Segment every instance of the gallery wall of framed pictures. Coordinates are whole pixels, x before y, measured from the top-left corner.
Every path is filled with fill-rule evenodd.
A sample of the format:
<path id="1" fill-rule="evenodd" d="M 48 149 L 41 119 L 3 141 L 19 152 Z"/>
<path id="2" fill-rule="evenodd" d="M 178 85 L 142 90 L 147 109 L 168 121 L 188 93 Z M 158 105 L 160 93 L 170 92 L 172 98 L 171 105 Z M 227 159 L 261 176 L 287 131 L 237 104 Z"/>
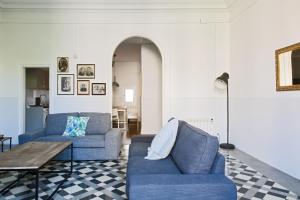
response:
<path id="1" fill-rule="evenodd" d="M 77 91 L 77 95 L 106 95 L 106 83 L 97 83 L 93 82 L 91 83 L 92 80 L 96 78 L 95 64 L 78 64 L 76 65 Z M 75 93 L 75 75 L 69 73 L 70 71 L 69 57 L 57 57 L 57 95 L 74 95 Z"/>

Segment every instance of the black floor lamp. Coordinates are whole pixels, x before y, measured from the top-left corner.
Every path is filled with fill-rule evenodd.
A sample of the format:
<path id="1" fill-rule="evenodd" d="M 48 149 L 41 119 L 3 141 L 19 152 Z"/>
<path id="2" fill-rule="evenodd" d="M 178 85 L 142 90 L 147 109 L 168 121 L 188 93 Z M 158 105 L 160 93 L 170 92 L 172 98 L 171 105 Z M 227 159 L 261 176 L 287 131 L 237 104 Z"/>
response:
<path id="1" fill-rule="evenodd" d="M 229 143 L 229 80 L 229 74 L 225 72 L 222 75 L 217 78 L 216 79 L 215 84 L 216 82 L 216 87 L 220 88 L 221 89 L 225 89 L 225 85 L 226 86 L 227 92 L 227 143 L 224 143 L 220 144 L 220 147 L 224 149 L 234 149 L 235 147 L 234 145 Z"/>

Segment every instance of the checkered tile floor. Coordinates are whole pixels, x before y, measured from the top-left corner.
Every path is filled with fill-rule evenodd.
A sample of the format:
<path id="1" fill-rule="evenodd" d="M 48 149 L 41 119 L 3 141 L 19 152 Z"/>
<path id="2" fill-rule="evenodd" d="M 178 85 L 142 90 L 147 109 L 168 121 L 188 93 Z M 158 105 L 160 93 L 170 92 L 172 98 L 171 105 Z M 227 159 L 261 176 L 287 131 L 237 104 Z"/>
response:
<path id="1" fill-rule="evenodd" d="M 89 161 L 75 162 L 73 175 L 62 187 L 54 197 L 55 200 L 71 199 L 74 200 L 84 200 L 99 199 L 108 200 L 112 199 L 121 200 L 126 199 L 125 188 L 126 165 L 127 161 L 126 156 L 123 152 L 123 155 L 119 161 Z M 278 199 L 296 200 L 300 198 L 292 192 L 271 180 L 265 176 L 241 162 L 235 158 L 229 155 L 226 155 L 226 173 L 236 184 L 238 191 L 238 196 L 239 200 L 246 200 L 251 199 L 256 200 L 260 199 L 269 200 L 280 200 Z M 15 187 L 2 197 L 0 194 L 0 199 L 20 200 L 21 199 L 33 199 L 34 186 L 33 177 L 28 175 Z M 40 199 L 46 199 L 59 181 L 63 179 L 62 175 L 50 174 L 42 176 L 40 180 Z M 0 189 L 2 188 L 16 178 L 17 173 L 2 173 L 0 176 Z M 69 164 L 60 162 L 53 161 L 46 168 L 52 169 L 63 168 L 67 168 Z"/>
<path id="2" fill-rule="evenodd" d="M 262 174 L 258 172 L 254 169 L 248 166 L 232 156 L 227 154 L 223 153 L 226 159 L 226 175 L 235 182 L 237 188 L 238 194 L 238 200 L 258 200 L 262 199 L 267 200 L 283 200 L 281 199 L 290 200 L 299 200 L 300 198 L 294 193 L 285 188 Z"/>

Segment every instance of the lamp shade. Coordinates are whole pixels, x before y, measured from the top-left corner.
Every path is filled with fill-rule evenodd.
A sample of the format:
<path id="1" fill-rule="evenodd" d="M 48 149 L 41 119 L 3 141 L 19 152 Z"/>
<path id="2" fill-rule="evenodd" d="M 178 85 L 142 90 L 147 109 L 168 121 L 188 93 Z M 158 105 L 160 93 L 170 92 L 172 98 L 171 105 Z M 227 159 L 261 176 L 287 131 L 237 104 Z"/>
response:
<path id="1" fill-rule="evenodd" d="M 229 74 L 225 72 L 221 75 L 222 76 L 217 77 L 215 81 L 215 85 L 217 88 L 224 89 L 226 88 L 228 84 Z"/>

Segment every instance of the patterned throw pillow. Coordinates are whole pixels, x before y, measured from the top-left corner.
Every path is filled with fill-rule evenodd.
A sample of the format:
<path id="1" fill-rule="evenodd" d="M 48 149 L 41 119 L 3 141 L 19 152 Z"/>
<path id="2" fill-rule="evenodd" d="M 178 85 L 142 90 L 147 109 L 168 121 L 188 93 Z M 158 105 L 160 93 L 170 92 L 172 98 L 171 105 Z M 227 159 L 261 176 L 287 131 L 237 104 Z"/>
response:
<path id="1" fill-rule="evenodd" d="M 89 118 L 90 117 L 80 117 L 68 116 L 66 129 L 65 130 L 63 134 L 63 136 L 70 136 L 74 137 L 81 136 L 85 136 L 85 132 Z"/>

